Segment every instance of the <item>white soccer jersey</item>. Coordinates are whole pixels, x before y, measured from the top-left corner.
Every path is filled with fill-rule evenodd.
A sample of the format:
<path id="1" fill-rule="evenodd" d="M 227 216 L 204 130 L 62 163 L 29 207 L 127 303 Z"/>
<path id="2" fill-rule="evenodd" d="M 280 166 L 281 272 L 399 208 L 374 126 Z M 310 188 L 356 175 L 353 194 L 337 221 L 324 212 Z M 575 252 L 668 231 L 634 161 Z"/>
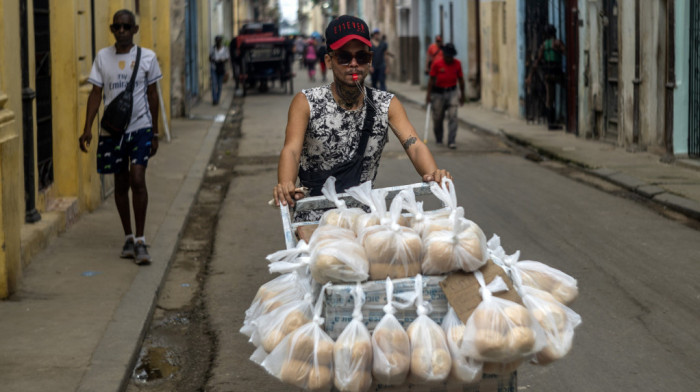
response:
<path id="1" fill-rule="evenodd" d="M 117 54 L 115 46 L 106 47 L 99 51 L 94 61 L 88 82 L 102 88 L 105 106 L 109 104 L 119 93 L 123 91 L 130 80 L 136 59 L 137 48 L 134 44 L 129 53 Z M 133 106 L 131 120 L 127 129 L 126 133 L 145 128 L 152 127 L 152 121 L 147 98 L 147 87 L 161 79 L 162 75 L 155 53 L 151 49 L 141 48 L 141 57 L 133 94 Z"/>

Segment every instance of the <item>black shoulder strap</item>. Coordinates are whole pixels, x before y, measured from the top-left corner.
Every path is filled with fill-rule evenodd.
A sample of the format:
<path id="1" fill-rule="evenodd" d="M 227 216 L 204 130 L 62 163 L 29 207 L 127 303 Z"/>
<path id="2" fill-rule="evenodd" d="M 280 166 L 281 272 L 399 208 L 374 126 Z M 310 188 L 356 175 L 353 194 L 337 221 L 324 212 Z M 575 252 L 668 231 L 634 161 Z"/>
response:
<path id="1" fill-rule="evenodd" d="M 130 80 L 126 87 L 126 90 L 131 91 L 133 91 L 135 83 L 137 73 L 139 68 L 140 62 L 141 52 L 141 48 L 137 46 L 137 54 L 134 69 L 131 76 Z"/>

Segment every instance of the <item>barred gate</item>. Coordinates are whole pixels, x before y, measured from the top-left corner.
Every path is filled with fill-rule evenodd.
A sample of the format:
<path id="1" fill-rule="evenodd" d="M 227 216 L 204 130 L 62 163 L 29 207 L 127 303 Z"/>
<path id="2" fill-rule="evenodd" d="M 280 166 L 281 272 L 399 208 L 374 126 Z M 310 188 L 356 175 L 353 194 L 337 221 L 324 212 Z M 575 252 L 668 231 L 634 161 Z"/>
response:
<path id="1" fill-rule="evenodd" d="M 689 123 L 688 154 L 692 157 L 700 157 L 700 4 L 696 1 L 690 1 L 690 75 L 689 104 Z"/>

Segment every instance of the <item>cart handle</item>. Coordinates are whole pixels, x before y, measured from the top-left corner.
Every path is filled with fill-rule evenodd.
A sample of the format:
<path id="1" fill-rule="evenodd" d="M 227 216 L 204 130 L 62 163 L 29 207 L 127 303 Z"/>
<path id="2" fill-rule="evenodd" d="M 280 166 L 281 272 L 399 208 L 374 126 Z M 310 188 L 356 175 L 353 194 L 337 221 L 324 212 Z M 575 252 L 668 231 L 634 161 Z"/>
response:
<path id="1" fill-rule="evenodd" d="M 297 243 L 296 236 L 294 232 L 297 226 L 315 224 L 319 222 L 310 222 L 292 223 L 292 216 L 288 205 L 280 203 L 280 211 L 284 232 L 286 248 L 291 249 L 295 247 Z M 310 210 L 334 208 L 335 204 L 324 196 L 313 196 L 296 201 L 295 211 L 303 211 Z M 406 189 L 412 189 L 416 196 L 431 194 L 430 183 L 423 182 L 406 185 L 382 188 L 387 191 L 386 201 L 391 202 L 397 194 Z M 363 205 L 347 193 L 340 193 L 337 198 L 345 201 L 348 206 L 355 205 L 359 206 Z"/>

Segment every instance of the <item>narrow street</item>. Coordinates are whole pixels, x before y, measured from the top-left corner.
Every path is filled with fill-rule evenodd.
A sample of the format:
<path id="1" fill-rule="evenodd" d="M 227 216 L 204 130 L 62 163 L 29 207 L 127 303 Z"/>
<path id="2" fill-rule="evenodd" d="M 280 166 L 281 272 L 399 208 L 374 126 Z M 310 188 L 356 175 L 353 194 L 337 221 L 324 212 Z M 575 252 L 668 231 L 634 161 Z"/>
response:
<path id="1" fill-rule="evenodd" d="M 479 224 L 488 237 L 498 233 L 507 252 L 521 251 L 521 259 L 542 261 L 577 278 L 581 295 L 571 307 L 582 316 L 571 353 L 564 359 L 545 367 L 525 365 L 518 370 L 518 390 L 543 392 L 638 391 L 694 391 L 700 383 L 700 353 L 694 349 L 700 342 L 698 304 L 699 278 L 697 244 L 699 237 L 697 221 L 663 215 L 631 193 L 558 162 L 550 161 L 498 137 L 460 128 L 455 151 L 428 141 L 440 167 L 448 169 L 454 176 L 458 200 L 468 217 Z M 283 142 L 288 107 L 292 97 L 276 87 L 265 93 L 250 91 L 247 97 L 234 100 L 207 173 L 164 287 L 128 391 L 277 391 L 290 390 L 248 359 L 255 349 L 239 331 L 245 311 L 260 285 L 273 278 L 267 271 L 266 254 L 285 248 L 279 211 L 267 205 L 276 179 L 277 157 Z M 393 134 L 383 156 L 376 184 L 379 188 L 421 181 Z M 411 122 L 422 136 L 425 112 L 422 107 L 404 101 Z M 312 86 L 305 73 L 298 72 L 294 85 L 297 90 Z"/>

